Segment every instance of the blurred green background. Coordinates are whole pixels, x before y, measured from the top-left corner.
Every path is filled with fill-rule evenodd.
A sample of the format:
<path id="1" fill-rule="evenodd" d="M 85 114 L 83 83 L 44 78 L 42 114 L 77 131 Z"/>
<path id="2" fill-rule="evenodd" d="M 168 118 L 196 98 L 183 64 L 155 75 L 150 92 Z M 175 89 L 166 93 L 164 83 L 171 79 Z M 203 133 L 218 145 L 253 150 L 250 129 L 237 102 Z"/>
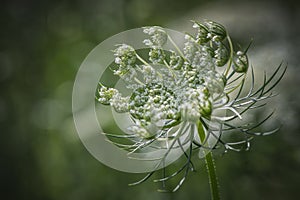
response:
<path id="1" fill-rule="evenodd" d="M 282 60 L 288 61 L 289 69 L 283 81 L 276 89 L 279 94 L 271 105 L 278 114 L 273 121 L 283 125 L 282 130 L 271 136 L 255 138 L 250 151 L 238 153 L 233 152 L 217 157 L 216 161 L 223 199 L 298 199 L 300 194 L 300 121 L 299 64 L 300 28 L 299 24 L 300 14 L 300 6 L 292 1 L 245 1 L 187 0 L 183 1 L 161 0 L 144 1 L 138 0 L 94 0 L 90 1 L 78 0 L 49 1 L 27 0 L 2 0 L 0 8 L 0 85 L 1 89 L 0 100 L 1 150 L 0 157 L 1 199 L 62 199 L 67 200 L 96 199 L 100 200 L 131 199 L 144 200 L 161 199 L 209 199 L 210 193 L 206 173 L 200 160 L 197 165 L 198 172 L 191 174 L 181 189 L 176 194 L 164 194 L 156 192 L 158 185 L 150 181 L 135 187 L 128 187 L 127 184 L 139 179 L 142 175 L 119 172 L 105 166 L 96 160 L 89 154 L 80 141 L 74 127 L 71 108 L 71 98 L 73 82 L 82 61 L 95 46 L 110 36 L 129 29 L 149 25 L 159 25 L 181 31 L 189 30 L 189 19 L 209 19 L 216 20 L 224 24 L 235 39 L 247 43 L 253 37 L 255 41 L 249 53 L 254 66 L 272 71 Z"/>

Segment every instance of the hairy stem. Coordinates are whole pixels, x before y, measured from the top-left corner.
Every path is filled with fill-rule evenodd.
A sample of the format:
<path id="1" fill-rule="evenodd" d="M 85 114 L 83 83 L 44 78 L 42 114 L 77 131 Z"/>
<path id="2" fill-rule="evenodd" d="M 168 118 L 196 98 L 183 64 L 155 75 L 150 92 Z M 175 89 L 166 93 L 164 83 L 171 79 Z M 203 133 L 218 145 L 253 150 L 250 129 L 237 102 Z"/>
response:
<path id="1" fill-rule="evenodd" d="M 207 153 L 205 157 L 205 162 L 209 179 L 209 183 L 211 192 L 211 196 L 212 200 L 220 200 L 219 186 L 217 177 L 215 164 L 214 161 L 212 152 L 211 151 Z M 197 125 L 199 137 L 200 137 L 201 142 L 204 142 L 206 138 L 204 130 L 201 122 L 199 120 L 197 124 Z"/>

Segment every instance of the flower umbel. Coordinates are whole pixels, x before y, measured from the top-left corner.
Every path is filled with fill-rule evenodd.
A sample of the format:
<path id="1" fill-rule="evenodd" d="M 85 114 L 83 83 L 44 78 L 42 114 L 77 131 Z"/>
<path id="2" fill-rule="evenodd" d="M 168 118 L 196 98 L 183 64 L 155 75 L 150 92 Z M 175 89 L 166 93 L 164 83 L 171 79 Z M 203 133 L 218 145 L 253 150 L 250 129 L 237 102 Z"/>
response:
<path id="1" fill-rule="evenodd" d="M 163 178 L 155 180 L 155 182 L 165 182 L 182 173 L 182 177 L 176 187 L 171 190 L 176 191 L 182 185 L 190 171 L 194 171 L 194 166 L 192 162 L 192 154 L 198 152 L 200 157 L 212 156 L 211 151 L 220 148 L 227 150 L 239 151 L 243 149 L 249 149 L 251 140 L 253 136 L 270 134 L 276 132 L 278 128 L 265 132 L 257 132 L 256 129 L 270 119 L 273 113 L 269 114 L 261 121 L 254 123 L 244 119 L 245 114 L 252 110 L 259 109 L 266 104 L 266 100 L 274 96 L 272 89 L 280 82 L 287 68 L 280 64 L 268 79 L 265 74 L 262 85 L 254 89 L 254 69 L 250 67 L 247 52 L 250 45 L 244 50 L 234 48 L 230 37 L 223 25 L 213 21 L 206 21 L 202 23 L 193 22 L 193 27 L 196 31 L 196 35 L 186 34 L 184 47 L 182 51 L 163 28 L 157 26 L 144 28 L 144 32 L 149 38 L 143 41 L 149 50 L 148 59 L 143 59 L 134 48 L 126 44 L 121 44 L 114 50 L 116 69 L 114 73 L 126 82 L 127 88 L 131 90 L 131 94 L 125 97 L 116 89 L 106 87 L 100 83 L 96 97 L 97 101 L 102 104 L 112 106 L 117 113 L 129 113 L 134 125 L 128 126 L 128 132 L 121 135 L 106 134 L 110 137 L 119 139 L 114 144 L 128 151 L 129 157 L 132 153 L 149 149 L 165 149 L 164 154 L 156 158 L 158 164 L 146 177 L 132 185 L 140 183 L 148 179 L 165 161 L 172 150 L 178 148 L 182 150 L 182 154 L 186 161 L 177 171 L 168 175 L 164 172 Z M 233 134 L 242 139 L 237 141 L 228 141 L 228 134 Z M 167 42 L 171 43 L 176 50 L 165 51 L 164 46 Z M 250 74 L 250 89 L 245 90 L 246 75 Z M 122 142 L 124 138 L 131 141 L 131 145 Z M 250 73 L 246 72 L 250 69 Z"/>

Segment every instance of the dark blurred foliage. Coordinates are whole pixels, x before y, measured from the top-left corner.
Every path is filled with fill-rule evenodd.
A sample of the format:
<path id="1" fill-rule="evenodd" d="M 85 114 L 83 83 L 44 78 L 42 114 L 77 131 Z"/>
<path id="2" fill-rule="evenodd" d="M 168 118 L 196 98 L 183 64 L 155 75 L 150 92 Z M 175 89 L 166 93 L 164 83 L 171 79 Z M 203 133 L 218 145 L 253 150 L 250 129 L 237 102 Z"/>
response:
<path id="1" fill-rule="evenodd" d="M 205 170 L 200 161 L 197 165 L 198 171 L 190 175 L 183 187 L 176 194 L 163 194 L 156 192 L 157 185 L 150 181 L 134 188 L 126 185 L 138 179 L 140 175 L 122 173 L 109 168 L 100 163 L 91 156 L 80 142 L 73 124 L 71 108 L 71 97 L 73 82 L 80 64 L 88 53 L 99 43 L 108 37 L 128 29 L 148 25 L 166 25 L 192 12 L 201 15 L 202 7 L 214 9 L 209 4 L 227 7 L 235 6 L 236 10 L 231 14 L 238 22 L 246 8 L 242 1 L 225 1 L 187 0 L 183 1 L 165 0 L 142 1 L 138 0 L 107 0 L 93 1 L 75 0 L 71 1 L 2 0 L 0 8 L 0 81 L 1 85 L 0 104 L 1 146 L 0 160 L 1 199 L 127 199 L 209 199 L 209 190 Z M 216 161 L 223 199 L 299 199 L 300 173 L 300 163 L 299 92 L 299 46 L 300 42 L 299 21 L 299 5 L 291 1 L 271 1 L 264 4 L 267 12 L 275 5 L 286 30 L 279 30 L 283 26 L 278 26 L 278 32 L 285 34 L 277 35 L 276 20 L 272 29 L 268 29 L 267 24 L 263 24 L 264 18 L 261 18 L 261 26 L 255 29 L 259 32 L 253 32 L 258 40 L 256 46 L 263 46 L 265 41 L 284 41 L 288 49 L 288 58 L 280 58 L 289 60 L 289 71 L 280 88 L 282 98 L 277 102 L 279 115 L 283 127 L 281 131 L 271 136 L 258 138 L 254 140 L 252 149 L 248 152 L 235 153 L 231 152 L 223 156 L 218 156 Z M 236 38 L 249 39 L 248 35 L 243 38 L 238 33 L 239 28 L 234 23 L 229 25 L 233 33 L 237 29 Z M 265 15 L 266 21 L 273 21 L 272 16 Z M 254 5 L 253 18 L 257 14 Z M 222 19 L 222 11 L 218 14 Z"/>

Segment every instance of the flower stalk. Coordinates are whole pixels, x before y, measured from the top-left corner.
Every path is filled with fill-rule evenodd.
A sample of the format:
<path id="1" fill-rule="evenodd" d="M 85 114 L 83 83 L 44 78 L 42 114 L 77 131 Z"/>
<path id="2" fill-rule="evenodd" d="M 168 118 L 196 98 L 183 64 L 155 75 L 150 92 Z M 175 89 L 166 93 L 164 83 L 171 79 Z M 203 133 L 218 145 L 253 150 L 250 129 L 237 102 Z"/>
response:
<path id="1" fill-rule="evenodd" d="M 211 199 L 214 200 L 220 200 L 220 196 L 218 179 L 217 177 L 216 168 L 214 160 L 212 150 L 205 155 L 205 163 L 209 180 L 210 189 L 211 193 Z M 201 122 L 200 123 L 200 119 L 197 124 L 197 129 L 199 137 L 201 141 L 202 142 L 206 141 L 205 140 L 206 135 Z"/>

